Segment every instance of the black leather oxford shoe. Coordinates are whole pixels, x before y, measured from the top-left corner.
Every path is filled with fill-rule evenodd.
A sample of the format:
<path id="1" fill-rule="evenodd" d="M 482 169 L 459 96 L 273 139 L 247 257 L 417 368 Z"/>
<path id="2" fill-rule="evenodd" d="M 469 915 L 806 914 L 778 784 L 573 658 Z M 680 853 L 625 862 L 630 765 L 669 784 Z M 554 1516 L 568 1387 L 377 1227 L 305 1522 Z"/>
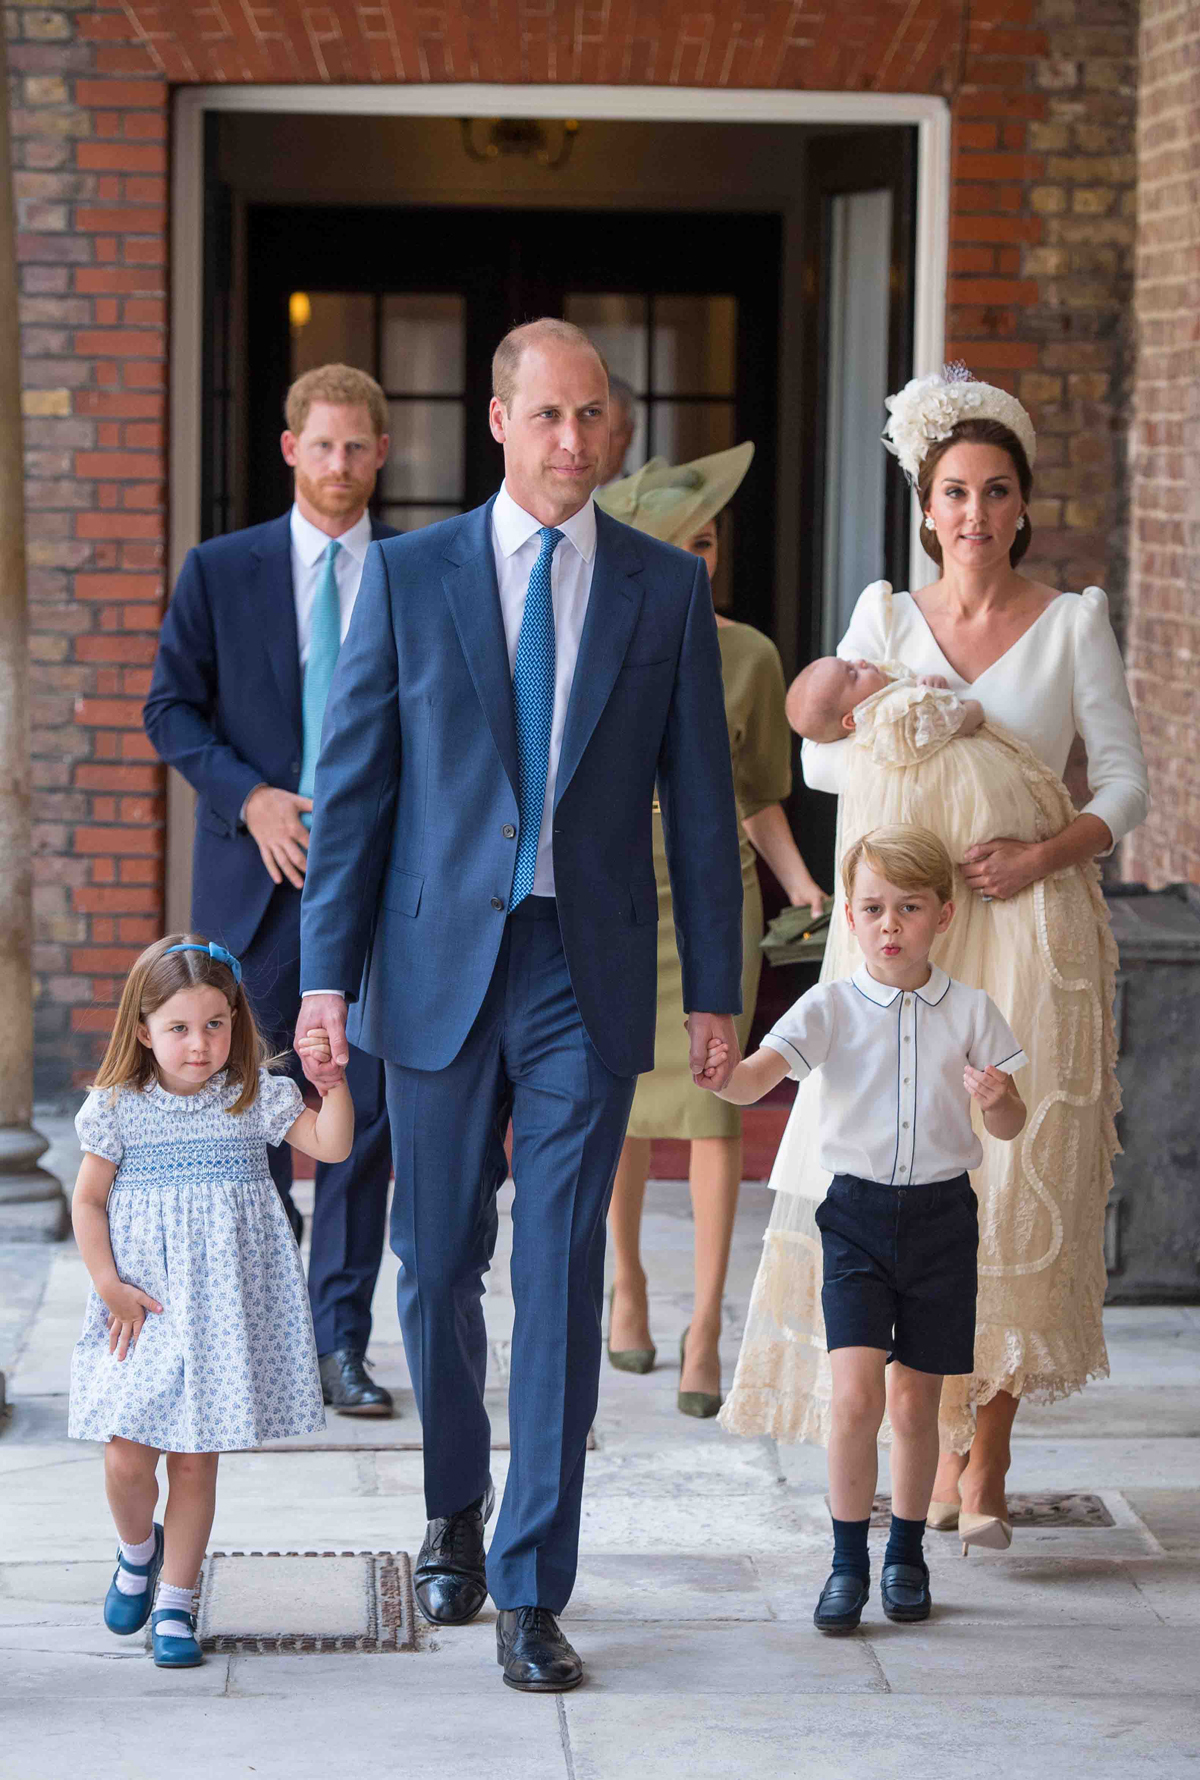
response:
<path id="1" fill-rule="evenodd" d="M 925 1564 L 915 1565 L 893 1563 L 884 1565 L 881 1575 L 881 1596 L 884 1613 L 891 1622 L 904 1623 L 923 1621 L 929 1617 L 932 1605 L 929 1584 L 929 1573 Z"/>
<path id="2" fill-rule="evenodd" d="M 439 1625 L 465 1625 L 479 1613 L 487 1596 L 483 1529 L 494 1508 L 495 1492 L 490 1481 L 484 1495 L 455 1514 L 430 1520 L 414 1572 L 414 1593 L 418 1607 L 427 1621 Z"/>
<path id="3" fill-rule="evenodd" d="M 869 1596 L 869 1582 L 855 1573 L 843 1571 L 836 1571 L 831 1574 L 822 1590 L 813 1618 L 815 1627 L 825 1633 L 845 1633 L 856 1629 Z"/>
<path id="4" fill-rule="evenodd" d="M 497 1660 L 502 1665 L 505 1684 L 519 1691 L 540 1692 L 564 1692 L 576 1687 L 583 1680 L 583 1663 L 576 1652 L 561 1632 L 554 1615 L 547 1609 L 528 1606 L 500 1611 L 497 1617 Z"/>
<path id="5" fill-rule="evenodd" d="M 370 1378 L 363 1355 L 352 1349 L 340 1349 L 320 1357 L 319 1365 L 324 1403 L 336 1409 L 339 1414 L 366 1417 L 388 1417 L 394 1414 L 394 1402 L 390 1392 Z"/>

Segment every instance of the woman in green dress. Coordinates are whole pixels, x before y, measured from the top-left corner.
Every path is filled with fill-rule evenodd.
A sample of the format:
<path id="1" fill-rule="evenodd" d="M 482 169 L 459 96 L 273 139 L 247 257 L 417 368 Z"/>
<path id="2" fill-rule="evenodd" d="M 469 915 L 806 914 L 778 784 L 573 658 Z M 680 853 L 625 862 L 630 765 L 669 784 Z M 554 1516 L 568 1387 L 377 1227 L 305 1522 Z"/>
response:
<path id="1" fill-rule="evenodd" d="M 655 1361 L 649 1326 L 646 1276 L 640 1260 L 640 1229 L 652 1138 L 690 1140 L 689 1180 L 694 1218 L 695 1284 L 693 1316 L 681 1342 L 680 1410 L 695 1416 L 715 1415 L 720 1405 L 719 1342 L 722 1298 L 741 1177 L 741 1110 L 694 1086 L 689 1067 L 682 987 L 662 826 L 656 803 L 652 824 L 659 905 L 656 1067 L 639 1081 L 616 1178 L 609 1220 L 615 1265 L 608 1343 L 610 1361 L 624 1371 L 649 1371 Z M 819 913 L 824 899 L 794 842 L 782 804 L 791 791 L 791 736 L 784 709 L 785 686 L 781 660 L 773 643 L 759 631 L 718 614 L 725 701 L 740 826 L 743 887 L 743 1011 L 736 1025 L 744 1048 L 753 1016 L 762 958 L 763 911 L 754 853 L 761 853 L 794 905 L 809 904 Z M 598 493 L 598 504 L 619 520 L 704 558 L 712 582 L 718 561 L 718 518 L 749 467 L 754 445 L 746 443 L 687 465 L 670 467 L 661 458 Z"/>

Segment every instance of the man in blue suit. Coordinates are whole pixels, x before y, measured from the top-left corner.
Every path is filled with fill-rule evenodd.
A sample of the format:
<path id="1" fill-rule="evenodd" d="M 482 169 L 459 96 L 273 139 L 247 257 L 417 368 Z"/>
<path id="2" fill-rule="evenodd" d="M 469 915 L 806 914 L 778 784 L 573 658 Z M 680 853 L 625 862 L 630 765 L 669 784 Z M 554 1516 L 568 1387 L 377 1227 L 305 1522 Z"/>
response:
<path id="1" fill-rule="evenodd" d="M 716 624 L 704 565 L 605 516 L 593 504 L 609 433 L 607 369 L 584 333 L 546 319 L 514 330 L 495 353 L 490 428 L 504 449 L 505 484 L 484 508 L 372 548 L 330 700 L 317 776 L 311 853 L 302 906 L 302 1029 L 325 1028 L 335 1063 L 353 1042 L 385 1060 L 396 1178 L 391 1241 L 401 1263 L 398 1310 L 423 1428 L 427 1532 L 416 1570 L 417 1601 L 435 1624 L 465 1624 L 492 1593 L 505 1682 L 524 1691 L 562 1691 L 582 1679 L 582 1664 L 555 1622 L 574 1585 L 586 1442 L 598 1395 L 606 1211 L 637 1074 L 654 1064 L 657 898 L 651 850 L 651 810 L 657 781 L 667 838 L 695 1078 L 717 1088 L 728 1076 L 705 1073 L 708 1039 L 719 1034 L 738 1057 L 732 1017 L 740 1007 L 742 886 Z M 512 1118 L 514 1326 L 509 1397 L 511 1456 L 503 1503 L 485 1565 L 482 1529 L 492 1506 L 481 1293 L 497 1230 L 496 1194 L 507 1174 L 503 1143 Z"/>
<path id="2" fill-rule="evenodd" d="M 274 1050 L 288 1050 L 299 1005 L 300 918 L 313 784 L 325 702 L 372 540 L 395 537 L 394 529 L 373 523 L 367 508 L 388 449 L 386 401 L 376 381 L 350 366 L 327 365 L 304 374 L 288 392 L 282 450 L 294 472 L 295 500 L 290 513 L 275 521 L 210 540 L 188 553 L 163 625 L 143 721 L 159 756 L 182 773 L 198 793 L 193 861 L 192 925 L 239 956 L 254 1012 Z M 356 1114 L 355 1146 L 346 1164 L 318 1164 L 308 1280 L 325 1401 L 348 1415 L 391 1415 L 393 1398 L 365 1370 L 371 1302 L 382 1254 L 390 1164 L 384 1073 L 379 1060 L 355 1048 L 346 1069 Z M 291 1199 L 292 1151 L 285 1143 L 268 1151 L 273 1176 L 298 1239 L 301 1219 Z"/>

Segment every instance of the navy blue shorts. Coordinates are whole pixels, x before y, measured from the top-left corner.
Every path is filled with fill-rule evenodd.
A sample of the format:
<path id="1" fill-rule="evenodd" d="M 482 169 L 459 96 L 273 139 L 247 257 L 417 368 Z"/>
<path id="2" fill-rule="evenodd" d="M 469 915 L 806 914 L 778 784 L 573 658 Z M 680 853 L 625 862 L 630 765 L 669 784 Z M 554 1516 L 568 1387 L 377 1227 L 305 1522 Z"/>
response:
<path id="1" fill-rule="evenodd" d="M 815 1216 L 822 1235 L 824 1266 L 822 1301 L 828 1348 L 863 1346 L 883 1349 L 892 1358 L 916 1371 L 946 1375 L 971 1373 L 974 1365 L 978 1232 L 977 1201 L 966 1172 L 950 1181 L 896 1188 L 842 1174 L 835 1176 Z"/>

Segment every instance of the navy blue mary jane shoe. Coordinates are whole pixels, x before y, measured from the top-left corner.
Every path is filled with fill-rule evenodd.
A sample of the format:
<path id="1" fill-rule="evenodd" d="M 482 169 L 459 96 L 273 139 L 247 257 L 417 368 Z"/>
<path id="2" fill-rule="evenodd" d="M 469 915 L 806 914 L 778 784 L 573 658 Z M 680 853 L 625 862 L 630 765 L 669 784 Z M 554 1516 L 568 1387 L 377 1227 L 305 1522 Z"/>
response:
<path id="1" fill-rule="evenodd" d="M 187 1614 L 175 1609 L 159 1609 L 151 1615 L 151 1634 L 154 1666 L 165 1668 L 188 1668 L 201 1665 L 205 1659 L 195 1635 L 196 1619 L 195 1614 Z M 163 1634 L 159 1629 L 160 1625 L 172 1622 L 188 1625 L 189 1635 L 182 1637 Z"/>
<path id="2" fill-rule="evenodd" d="M 155 1550 L 151 1559 L 145 1566 L 128 1562 L 118 1548 L 117 1567 L 107 1593 L 103 1611 L 104 1625 L 113 1633 L 124 1636 L 131 1635 L 142 1629 L 150 1617 L 156 1587 L 164 1556 L 164 1537 L 162 1525 L 154 1523 Z M 124 1594 L 117 1586 L 117 1577 L 123 1569 L 127 1574 L 146 1577 L 146 1587 L 140 1594 Z"/>
<path id="3" fill-rule="evenodd" d="M 856 1574 L 844 1571 L 833 1571 L 821 1592 L 813 1617 L 815 1628 L 826 1633 L 847 1633 L 856 1629 L 869 1596 L 869 1582 Z"/>

